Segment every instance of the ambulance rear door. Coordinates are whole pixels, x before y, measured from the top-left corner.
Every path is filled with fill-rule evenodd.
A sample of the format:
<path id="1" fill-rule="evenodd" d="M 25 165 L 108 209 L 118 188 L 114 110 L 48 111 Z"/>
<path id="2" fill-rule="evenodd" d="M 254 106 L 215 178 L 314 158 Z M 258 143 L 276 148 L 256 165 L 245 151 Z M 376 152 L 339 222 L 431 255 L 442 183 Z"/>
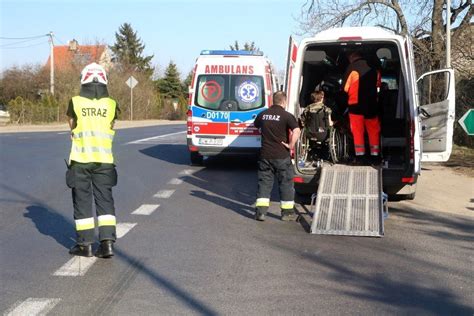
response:
<path id="1" fill-rule="evenodd" d="M 259 113 L 271 105 L 272 87 L 270 66 L 254 65 L 255 73 L 252 75 L 233 75 L 231 79 L 231 91 L 229 97 L 237 103 L 237 108 L 229 113 L 230 117 L 229 128 L 229 136 L 231 140 L 230 146 L 236 147 L 257 148 L 261 147 L 261 142 L 260 131 L 254 125 L 254 120 Z"/>
<path id="2" fill-rule="evenodd" d="M 225 139 L 229 132 L 229 111 L 223 111 L 220 106 L 224 98 L 226 80 L 224 76 L 217 74 L 207 74 L 202 71 L 196 75 L 195 97 L 192 112 L 192 133 L 194 136 L 193 144 L 197 146 L 226 147 L 226 143 Z M 205 67 L 205 65 L 200 65 L 200 67 Z"/>

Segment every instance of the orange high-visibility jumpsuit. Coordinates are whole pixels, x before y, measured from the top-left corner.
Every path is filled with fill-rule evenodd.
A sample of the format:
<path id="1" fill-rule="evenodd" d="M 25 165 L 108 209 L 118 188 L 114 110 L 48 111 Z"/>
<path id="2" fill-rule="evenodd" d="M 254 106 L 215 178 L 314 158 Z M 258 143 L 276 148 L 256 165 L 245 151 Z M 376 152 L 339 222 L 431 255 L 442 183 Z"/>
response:
<path id="1" fill-rule="evenodd" d="M 359 58 L 350 64 L 346 72 L 344 83 L 344 90 L 348 95 L 348 104 L 350 124 L 351 131 L 353 135 L 355 151 L 356 156 L 361 156 L 365 155 L 365 147 L 364 134 L 366 129 L 368 134 L 371 156 L 378 156 L 380 153 L 380 122 L 377 113 L 377 87 L 380 87 L 381 81 L 380 72 L 370 67 L 365 59 Z"/>

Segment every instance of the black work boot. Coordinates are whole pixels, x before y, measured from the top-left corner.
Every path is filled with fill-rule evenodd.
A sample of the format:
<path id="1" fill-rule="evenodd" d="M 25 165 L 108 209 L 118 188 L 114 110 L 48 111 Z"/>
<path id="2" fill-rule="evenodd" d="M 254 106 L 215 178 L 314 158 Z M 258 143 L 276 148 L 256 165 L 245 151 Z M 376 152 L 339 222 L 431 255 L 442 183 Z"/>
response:
<path id="1" fill-rule="evenodd" d="M 93 256 L 92 249 L 92 245 L 81 245 L 77 244 L 69 250 L 69 252 L 71 255 L 87 257 L 91 257 Z"/>
<path id="2" fill-rule="evenodd" d="M 281 213 L 281 220 L 284 221 L 296 221 L 298 217 L 294 210 L 282 210 Z"/>
<path id="3" fill-rule="evenodd" d="M 258 221 L 264 221 L 265 219 L 265 212 L 262 210 L 258 208 L 256 208 L 255 213 L 255 219 Z"/>
<path id="4" fill-rule="evenodd" d="M 113 256 L 114 255 L 113 250 L 113 245 L 114 241 L 110 240 L 104 240 L 102 241 L 101 241 L 99 246 L 95 254 L 96 257 L 103 258 L 109 258 Z"/>

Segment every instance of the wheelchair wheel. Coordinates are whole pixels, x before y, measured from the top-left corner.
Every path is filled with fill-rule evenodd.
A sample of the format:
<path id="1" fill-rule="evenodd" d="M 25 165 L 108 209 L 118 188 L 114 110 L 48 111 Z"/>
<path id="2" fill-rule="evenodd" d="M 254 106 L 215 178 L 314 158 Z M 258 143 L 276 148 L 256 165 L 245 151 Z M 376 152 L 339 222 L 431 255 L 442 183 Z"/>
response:
<path id="1" fill-rule="evenodd" d="M 306 135 L 306 134 L 303 128 L 298 141 L 296 148 L 296 153 L 298 161 L 302 160 L 306 162 L 308 158 L 309 150 L 309 140 Z"/>
<path id="2" fill-rule="evenodd" d="M 348 161 L 350 157 L 349 150 L 350 144 L 350 140 L 348 136 L 339 129 L 335 128 L 330 128 L 329 141 L 330 156 L 333 163 L 339 163 Z"/>

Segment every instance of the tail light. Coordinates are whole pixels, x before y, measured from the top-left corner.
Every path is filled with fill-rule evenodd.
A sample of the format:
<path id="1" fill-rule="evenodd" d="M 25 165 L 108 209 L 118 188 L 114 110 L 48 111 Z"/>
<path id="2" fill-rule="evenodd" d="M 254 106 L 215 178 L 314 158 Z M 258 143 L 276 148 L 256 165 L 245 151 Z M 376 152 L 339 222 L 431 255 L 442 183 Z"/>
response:
<path id="1" fill-rule="evenodd" d="M 191 135 L 192 133 L 192 111 L 190 108 L 187 112 L 187 135 Z"/>
<path id="2" fill-rule="evenodd" d="M 301 177 L 297 177 L 299 176 L 295 177 L 294 176 L 293 181 L 295 183 L 304 183 L 304 179 Z"/>

